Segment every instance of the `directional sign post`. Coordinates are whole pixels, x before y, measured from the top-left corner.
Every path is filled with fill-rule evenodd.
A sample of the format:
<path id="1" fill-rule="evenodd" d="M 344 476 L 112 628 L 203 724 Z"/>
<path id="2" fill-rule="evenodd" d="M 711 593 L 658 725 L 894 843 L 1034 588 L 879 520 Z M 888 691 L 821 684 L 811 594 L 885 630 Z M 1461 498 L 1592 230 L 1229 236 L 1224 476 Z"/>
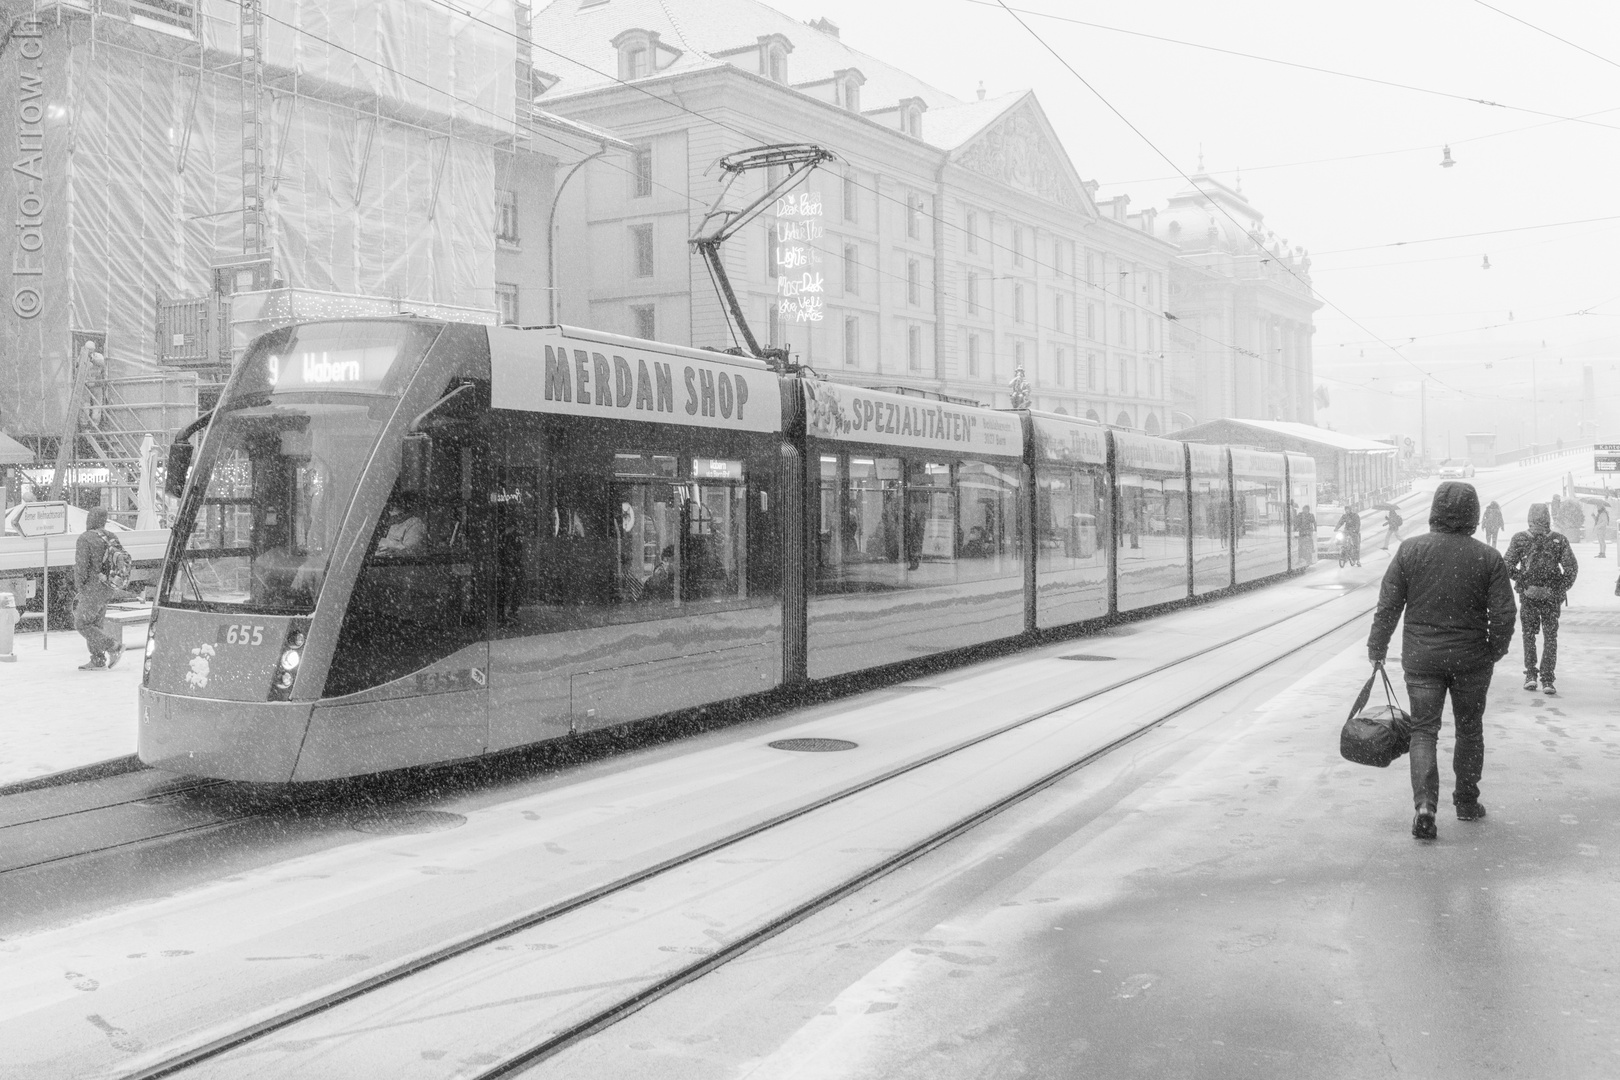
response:
<path id="1" fill-rule="evenodd" d="M 65 535 L 68 531 L 68 504 L 64 501 L 43 501 L 24 504 L 17 520 L 17 527 L 23 536 L 37 536 L 42 538 L 43 608 L 42 629 L 43 633 L 42 648 L 48 650 L 48 632 L 50 613 L 50 583 L 49 540 L 51 535 Z"/>
<path id="2" fill-rule="evenodd" d="M 1595 444 L 1594 451 L 1594 470 L 1599 473 L 1613 473 L 1620 472 L 1620 443 L 1604 444 Z"/>

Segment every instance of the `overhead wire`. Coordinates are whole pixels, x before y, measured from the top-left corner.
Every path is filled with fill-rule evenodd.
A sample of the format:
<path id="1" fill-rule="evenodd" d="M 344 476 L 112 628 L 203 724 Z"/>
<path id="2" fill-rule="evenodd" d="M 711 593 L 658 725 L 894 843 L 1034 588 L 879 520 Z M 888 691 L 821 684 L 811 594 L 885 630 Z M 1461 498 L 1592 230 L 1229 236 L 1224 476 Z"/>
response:
<path id="1" fill-rule="evenodd" d="M 1029 9 L 1011 7 L 1000 0 L 964 0 L 977 6 L 1000 7 L 1019 20 L 1032 35 L 1036 33 L 1019 17 L 1024 14 L 1055 21 L 1233 56 L 1372 84 L 1565 121 L 1586 124 L 1611 130 L 1620 130 L 1620 125 L 1604 124 L 1584 116 L 1572 116 L 1503 103 L 1498 101 L 1337 70 L 1144 32 L 1136 31 L 1061 15 Z"/>
<path id="2" fill-rule="evenodd" d="M 1475 0 L 1479 5 L 1505 17 L 1614 67 L 1620 68 L 1620 63 L 1610 58 L 1567 39 L 1544 28 L 1482 0 Z"/>
<path id="3" fill-rule="evenodd" d="M 1502 228 L 1441 236 L 1399 241 L 1314 252 L 1312 258 L 1345 253 L 1375 250 L 1461 239 L 1467 239 L 1480 237 L 1620 220 L 1620 214 L 1597 217 Z"/>

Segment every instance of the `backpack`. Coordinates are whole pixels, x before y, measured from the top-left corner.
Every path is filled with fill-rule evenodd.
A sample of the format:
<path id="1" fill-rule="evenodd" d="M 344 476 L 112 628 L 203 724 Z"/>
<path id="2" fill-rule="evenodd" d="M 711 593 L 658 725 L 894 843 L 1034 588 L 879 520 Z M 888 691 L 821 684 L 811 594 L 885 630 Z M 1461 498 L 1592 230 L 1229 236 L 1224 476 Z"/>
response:
<path id="1" fill-rule="evenodd" d="M 113 590 L 121 590 L 126 587 L 130 579 L 133 567 L 133 560 L 119 540 L 109 530 L 101 530 L 101 534 L 106 543 L 100 570 L 100 579 Z"/>
<path id="2" fill-rule="evenodd" d="M 1560 567 L 1560 538 L 1557 534 L 1549 533 L 1532 539 L 1524 560 L 1524 566 L 1520 579 L 1522 587 L 1562 587 L 1563 577 Z"/>
<path id="3" fill-rule="evenodd" d="M 1392 510 L 1388 512 L 1387 521 L 1390 528 L 1399 528 L 1403 523 L 1403 519 L 1398 512 Z"/>

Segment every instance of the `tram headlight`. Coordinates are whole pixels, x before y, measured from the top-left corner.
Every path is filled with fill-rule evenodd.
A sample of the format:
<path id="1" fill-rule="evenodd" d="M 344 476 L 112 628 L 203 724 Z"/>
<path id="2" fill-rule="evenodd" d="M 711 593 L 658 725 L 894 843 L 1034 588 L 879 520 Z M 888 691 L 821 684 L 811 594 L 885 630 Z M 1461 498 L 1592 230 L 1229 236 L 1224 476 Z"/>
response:
<path id="1" fill-rule="evenodd" d="M 291 671 L 283 670 L 276 676 L 275 685 L 279 690 L 286 690 L 290 689 L 294 681 L 294 677 Z"/>
<path id="2" fill-rule="evenodd" d="M 149 634 L 145 647 L 145 655 L 148 659 L 153 655 L 156 645 L 155 636 Z"/>
<path id="3" fill-rule="evenodd" d="M 295 648 L 287 648 L 280 657 L 280 665 L 284 672 L 288 673 L 290 681 L 290 673 L 298 668 L 301 658 L 299 650 Z"/>

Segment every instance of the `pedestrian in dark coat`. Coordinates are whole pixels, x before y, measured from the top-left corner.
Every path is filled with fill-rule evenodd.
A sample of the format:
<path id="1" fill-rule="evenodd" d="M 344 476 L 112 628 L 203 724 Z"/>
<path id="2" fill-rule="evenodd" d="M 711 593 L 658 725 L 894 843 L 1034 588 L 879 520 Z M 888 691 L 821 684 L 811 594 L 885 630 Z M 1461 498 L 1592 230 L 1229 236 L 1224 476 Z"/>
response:
<path id="1" fill-rule="evenodd" d="M 1540 689 L 1547 696 L 1556 695 L 1555 676 L 1560 608 L 1577 578 L 1578 565 L 1566 536 L 1551 531 L 1551 513 L 1547 504 L 1531 505 L 1528 516 L 1528 529 L 1514 535 L 1503 558 L 1520 594 L 1520 621 L 1524 644 L 1525 690 L 1536 691 L 1538 675 L 1536 636 L 1539 629 L 1544 640 L 1539 669 Z"/>
<path id="2" fill-rule="evenodd" d="M 1296 530 L 1300 560 L 1302 565 L 1308 565 L 1315 561 L 1315 548 L 1316 520 L 1309 505 L 1301 507 L 1296 516 Z"/>
<path id="3" fill-rule="evenodd" d="M 80 670 L 99 670 L 114 667 L 125 651 L 122 641 L 106 632 L 104 625 L 109 602 L 114 591 L 101 574 L 109 544 L 104 530 L 107 520 L 107 510 L 97 507 L 87 512 L 86 531 L 80 534 L 76 542 L 73 582 L 75 589 L 74 627 L 85 638 L 90 654 L 90 661 L 81 666 Z"/>
<path id="4" fill-rule="evenodd" d="M 1415 838 L 1434 839 L 1439 783 L 1436 747 L 1444 702 L 1449 692 L 1456 728 L 1453 801 L 1459 820 L 1476 820 L 1486 815 L 1478 795 L 1483 766 L 1483 716 L 1494 663 L 1509 651 L 1514 626 L 1515 604 L 1507 568 L 1497 550 L 1471 538 L 1479 523 L 1480 507 L 1473 485 L 1449 480 L 1437 488 L 1429 516 L 1430 532 L 1401 543 L 1386 570 L 1367 648 L 1373 665 L 1383 665 L 1396 623 L 1405 614 L 1401 663 L 1410 700 L 1411 717 L 1410 768 L 1415 814 L 1412 829 Z"/>
<path id="5" fill-rule="evenodd" d="M 1498 536 L 1505 526 L 1505 521 L 1498 503 L 1492 500 L 1487 506 L 1482 519 L 1482 527 L 1486 534 L 1486 542 L 1494 548 L 1496 545 Z"/>

